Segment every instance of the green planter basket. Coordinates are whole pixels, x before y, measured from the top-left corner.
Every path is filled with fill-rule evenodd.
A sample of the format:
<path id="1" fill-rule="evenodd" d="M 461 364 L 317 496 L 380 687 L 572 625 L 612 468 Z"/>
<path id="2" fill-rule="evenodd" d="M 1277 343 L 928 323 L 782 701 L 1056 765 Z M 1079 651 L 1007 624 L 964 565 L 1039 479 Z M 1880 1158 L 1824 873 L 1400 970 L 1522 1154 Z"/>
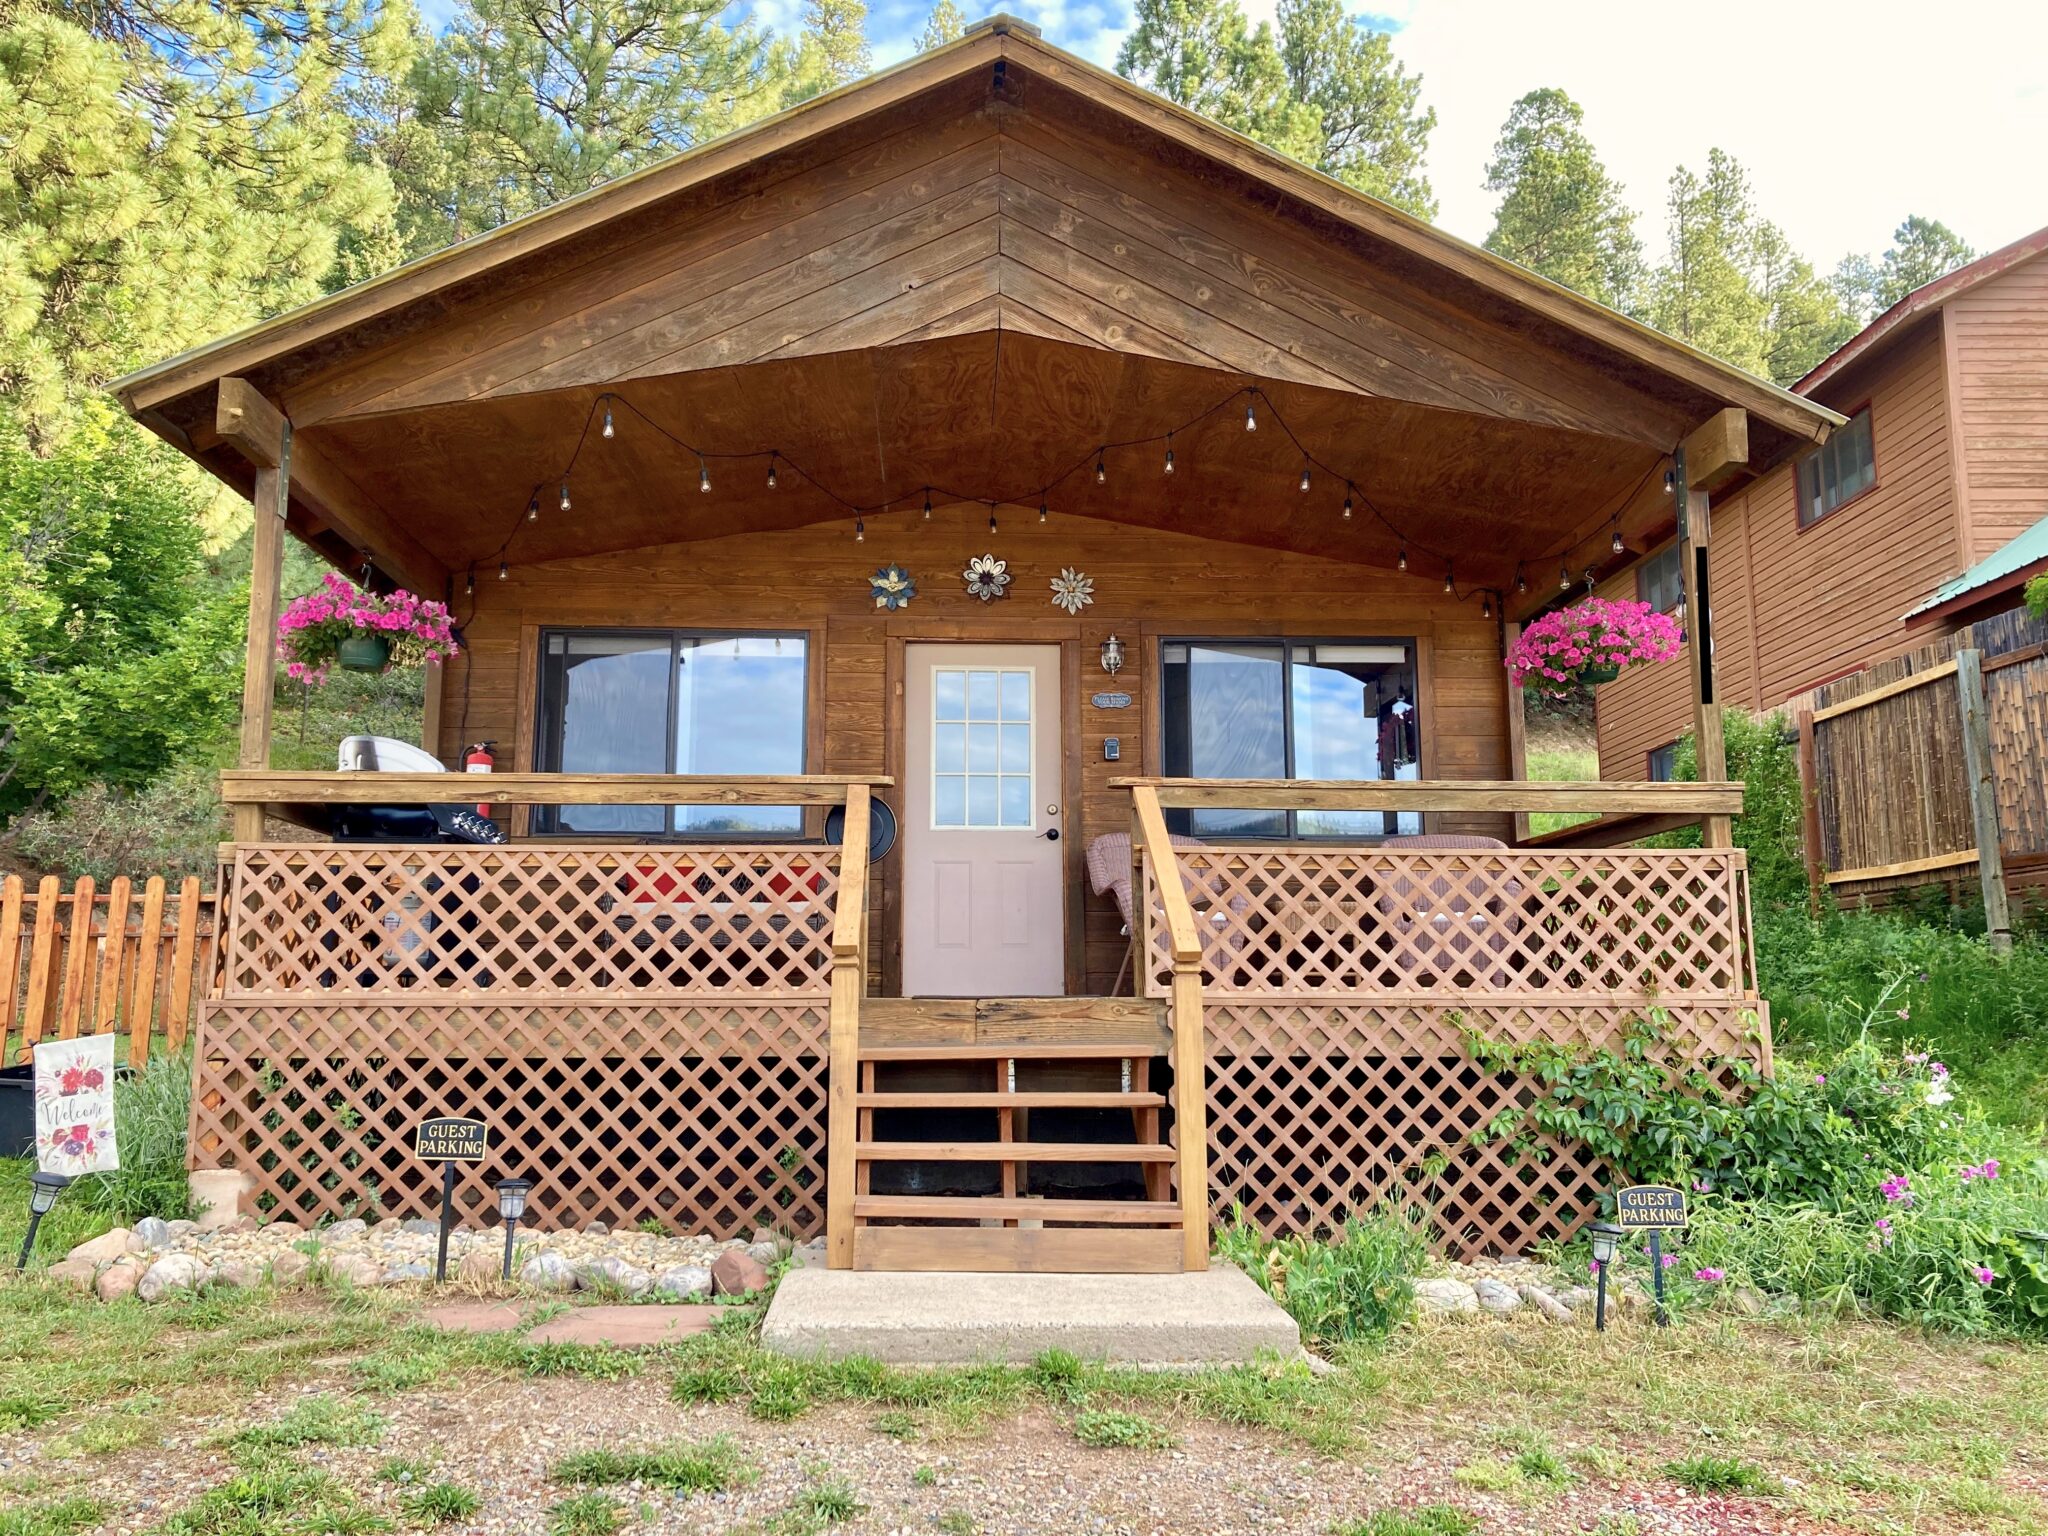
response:
<path id="1" fill-rule="evenodd" d="M 1615 681 L 1619 677 L 1621 669 L 1616 665 L 1584 667 L 1578 675 L 1579 681 L 1586 686 L 1597 686 Z"/>
<path id="2" fill-rule="evenodd" d="M 391 643 L 386 637 L 379 635 L 359 635 L 342 640 L 337 647 L 337 658 L 343 669 L 362 672 L 381 672 L 388 667 L 391 657 Z"/>

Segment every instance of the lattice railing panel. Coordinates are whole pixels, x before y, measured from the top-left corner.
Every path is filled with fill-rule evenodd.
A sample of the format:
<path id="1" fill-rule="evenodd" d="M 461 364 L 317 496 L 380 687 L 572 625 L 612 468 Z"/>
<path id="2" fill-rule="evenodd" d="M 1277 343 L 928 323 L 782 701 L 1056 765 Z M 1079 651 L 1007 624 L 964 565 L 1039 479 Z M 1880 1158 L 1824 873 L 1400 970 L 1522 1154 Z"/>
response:
<path id="1" fill-rule="evenodd" d="M 330 993 L 427 996 L 439 993 L 821 995 L 828 991 L 839 851 L 831 847 L 604 848 L 526 844 L 499 846 L 247 845 L 236 850 L 227 920 L 224 996 L 253 998 Z"/>
<path id="2" fill-rule="evenodd" d="M 1384 1200 L 1425 1209 L 1451 1256 L 1523 1252 L 1542 1239 L 1563 1236 L 1597 1213 L 1599 1196 L 1612 1185 L 1604 1167 L 1581 1148 L 1555 1145 L 1547 1158 L 1519 1156 L 1504 1144 L 1473 1145 L 1470 1135 L 1527 1090 L 1514 1079 L 1483 1072 L 1471 1059 L 1465 1040 L 1468 1029 L 1496 1040 L 1589 1047 L 1616 1044 L 1640 1007 L 1570 1002 L 1448 1005 L 1414 995 L 1351 1005 L 1310 998 L 1208 1005 L 1206 1095 L 1212 1215 L 1222 1223 L 1240 1206 L 1268 1233 L 1324 1233 Z M 1662 1050 L 1671 1064 L 1692 1067 L 1727 1058 L 1763 1060 L 1768 1048 L 1768 1019 L 1759 1008 L 1677 1004 L 1665 1011 Z"/>
<path id="3" fill-rule="evenodd" d="M 810 1236 L 823 1230 L 827 1007 L 811 998 L 728 1003 L 630 998 L 571 1005 L 492 998 L 488 1003 L 210 1004 L 200 1026 L 190 1145 L 193 1165 L 250 1170 L 279 1213 L 305 1220 L 351 1214 L 368 1204 L 391 1218 L 435 1215 L 439 1199 L 439 1171 L 414 1159 L 411 1136 L 420 1120 L 439 1115 L 476 1116 L 491 1126 L 490 1157 L 459 1171 L 458 1202 L 472 1225 L 496 1219 L 495 1180 L 516 1175 L 534 1180 L 528 1220 L 542 1227 L 656 1219 L 673 1231 L 745 1236 L 761 1220 Z"/>
<path id="4" fill-rule="evenodd" d="M 1203 941 L 1203 983 L 1208 997 L 1438 992 L 1462 997 L 1555 994 L 1740 1000 L 1752 990 L 1743 855 L 1737 850 L 1633 850 L 1549 853 L 1519 850 L 1434 852 L 1296 846 L 1274 848 L 1182 847 L 1175 851 Z M 1151 951 L 1146 983 L 1152 995 L 1166 995 L 1172 970 L 1155 874 L 1148 860 L 1145 875 Z"/>

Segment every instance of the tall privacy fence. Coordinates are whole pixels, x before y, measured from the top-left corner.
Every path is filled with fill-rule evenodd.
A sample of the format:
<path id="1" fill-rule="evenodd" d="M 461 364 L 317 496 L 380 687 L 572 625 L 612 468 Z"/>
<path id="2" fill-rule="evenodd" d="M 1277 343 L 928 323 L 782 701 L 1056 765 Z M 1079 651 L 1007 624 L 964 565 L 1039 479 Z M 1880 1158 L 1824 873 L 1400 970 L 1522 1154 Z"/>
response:
<path id="1" fill-rule="evenodd" d="M 2048 625 L 2021 610 L 1991 618 L 1815 691 L 1810 708 L 1799 710 L 1802 776 L 1806 792 L 1806 853 L 1811 884 L 1843 901 L 1882 900 L 1928 884 L 1979 885 L 1994 934 L 2006 928 L 2007 889 L 2048 879 L 2048 778 L 2040 769 L 2048 748 Z"/>
<path id="2" fill-rule="evenodd" d="M 183 1045 L 202 999 L 213 989 L 218 964 L 216 900 L 194 876 L 174 885 L 157 876 L 140 883 L 117 876 L 102 891 L 91 877 L 82 877 L 67 890 L 55 875 L 30 884 L 17 875 L 0 882 L 0 1065 L 27 1062 L 37 1041 L 111 1032 L 124 1037 L 116 1052 L 139 1069 L 157 1043 L 175 1049 Z"/>

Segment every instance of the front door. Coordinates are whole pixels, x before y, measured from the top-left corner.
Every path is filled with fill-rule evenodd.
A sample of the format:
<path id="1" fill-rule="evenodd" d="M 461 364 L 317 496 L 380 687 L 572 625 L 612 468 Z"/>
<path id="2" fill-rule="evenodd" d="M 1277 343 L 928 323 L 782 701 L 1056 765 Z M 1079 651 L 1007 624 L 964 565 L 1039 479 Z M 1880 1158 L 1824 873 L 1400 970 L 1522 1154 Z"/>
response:
<path id="1" fill-rule="evenodd" d="M 1055 645 L 914 644 L 906 646 L 903 991 L 906 996 L 1056 996 L 1064 991 L 1061 759 L 1059 723 L 1060 649 Z"/>

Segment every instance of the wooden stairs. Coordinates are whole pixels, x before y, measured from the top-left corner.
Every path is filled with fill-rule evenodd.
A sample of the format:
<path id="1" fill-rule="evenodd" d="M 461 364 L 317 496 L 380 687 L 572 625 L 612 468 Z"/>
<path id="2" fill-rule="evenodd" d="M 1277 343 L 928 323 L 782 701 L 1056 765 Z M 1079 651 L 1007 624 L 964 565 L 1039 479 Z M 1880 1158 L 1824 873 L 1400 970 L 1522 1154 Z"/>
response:
<path id="1" fill-rule="evenodd" d="M 1164 1005 L 1133 998 L 866 999 L 860 1004 L 853 1264 L 856 1269 L 1066 1272 L 1171 1272 L 1183 1268 L 1182 1212 L 1170 1189 L 1176 1151 L 1164 1139 L 1162 1117 L 1169 1104 L 1154 1073 L 1169 1051 Z"/>

